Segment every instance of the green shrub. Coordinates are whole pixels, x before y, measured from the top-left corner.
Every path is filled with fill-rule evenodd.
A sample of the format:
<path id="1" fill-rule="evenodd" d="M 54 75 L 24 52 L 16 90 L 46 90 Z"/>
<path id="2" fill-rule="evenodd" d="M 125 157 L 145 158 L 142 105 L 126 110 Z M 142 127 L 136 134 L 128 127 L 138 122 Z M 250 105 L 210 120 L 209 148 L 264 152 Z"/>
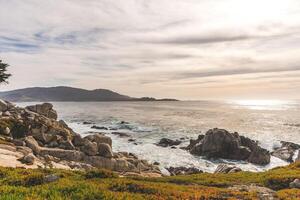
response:
<path id="1" fill-rule="evenodd" d="M 86 179 L 99 178 L 116 178 L 119 176 L 111 171 L 103 169 L 96 169 L 94 170 L 90 170 L 85 173 L 85 175 Z"/>
<path id="2" fill-rule="evenodd" d="M 156 194 L 159 192 L 155 189 L 150 187 L 143 184 L 131 183 L 122 182 L 118 182 L 118 183 L 113 184 L 109 189 L 113 191 L 122 192 L 138 193 L 147 194 Z"/>

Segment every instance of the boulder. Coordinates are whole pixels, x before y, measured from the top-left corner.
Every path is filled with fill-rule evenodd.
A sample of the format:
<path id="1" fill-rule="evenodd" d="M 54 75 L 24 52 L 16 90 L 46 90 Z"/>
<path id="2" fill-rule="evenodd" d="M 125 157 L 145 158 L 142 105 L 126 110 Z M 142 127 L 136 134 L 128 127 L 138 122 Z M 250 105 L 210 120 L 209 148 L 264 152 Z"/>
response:
<path id="1" fill-rule="evenodd" d="M 203 171 L 198 169 L 199 168 L 191 167 L 168 167 L 170 168 L 166 168 L 170 173 L 171 176 L 181 175 L 185 175 L 196 174 L 203 173 Z"/>
<path id="2" fill-rule="evenodd" d="M 73 145 L 77 147 L 80 146 L 84 145 L 85 141 L 85 139 L 84 139 L 78 134 L 74 134 L 73 137 L 72 141 Z"/>
<path id="3" fill-rule="evenodd" d="M 101 143 L 105 143 L 109 145 L 111 148 L 112 146 L 112 139 L 110 137 L 97 133 L 93 135 L 89 135 L 83 138 L 86 139 L 87 139 L 91 141 L 91 142 L 95 142 L 99 145 Z"/>
<path id="4" fill-rule="evenodd" d="M 225 174 L 229 173 L 233 173 L 242 171 L 239 167 L 226 165 L 227 164 L 219 164 L 214 173 L 227 173 Z"/>
<path id="5" fill-rule="evenodd" d="M 80 147 L 81 151 L 90 156 L 94 156 L 98 154 L 98 148 L 97 143 L 89 141 L 90 140 L 86 140 L 85 139 L 84 144 L 81 148 Z"/>
<path id="6" fill-rule="evenodd" d="M 112 147 L 108 145 L 110 144 L 103 143 L 99 143 L 98 146 L 98 153 L 99 155 L 104 157 L 107 158 L 111 158 L 113 157 L 113 153 L 111 148 Z"/>
<path id="7" fill-rule="evenodd" d="M 57 118 L 57 114 L 55 110 L 53 110 L 53 105 L 50 103 L 42 103 L 44 104 L 40 104 L 29 106 L 27 106 L 26 109 L 28 109 L 28 110 L 39 114 L 49 118 L 52 119 L 56 120 Z"/>
<path id="8" fill-rule="evenodd" d="M 3 112 L 7 111 L 8 107 L 7 101 L 6 103 L 5 101 L 0 99 L 0 112 Z"/>
<path id="9" fill-rule="evenodd" d="M 294 150 L 291 149 L 287 147 L 285 147 L 277 149 L 271 153 L 274 156 L 281 159 L 286 161 L 289 162 L 293 162 Z"/>
<path id="10" fill-rule="evenodd" d="M 30 154 L 26 155 L 18 160 L 25 164 L 29 165 L 33 165 L 36 158 L 35 157 L 33 154 Z"/>
<path id="11" fill-rule="evenodd" d="M 208 157 L 208 159 L 213 158 L 219 158 L 237 160 L 246 160 L 252 163 L 262 165 L 267 165 L 270 161 L 270 153 L 266 150 L 258 146 L 257 142 L 245 137 L 241 136 L 237 133 L 231 133 L 223 129 L 217 128 L 209 130 L 203 138 L 202 136 L 195 141 L 193 139 L 188 148 L 191 154 Z"/>
<path id="12" fill-rule="evenodd" d="M 157 145 L 162 147 L 175 146 L 181 144 L 181 141 L 179 140 L 174 140 L 166 138 L 162 138 Z"/>
<path id="13" fill-rule="evenodd" d="M 37 142 L 32 136 L 29 136 L 25 138 L 25 142 L 27 147 L 29 147 L 36 155 L 40 154 L 41 148 Z"/>
<path id="14" fill-rule="evenodd" d="M 300 145 L 290 142 L 281 141 L 281 147 L 276 149 L 271 153 L 272 155 L 288 162 L 293 162 L 293 158 L 296 152 L 296 150 L 300 149 Z"/>

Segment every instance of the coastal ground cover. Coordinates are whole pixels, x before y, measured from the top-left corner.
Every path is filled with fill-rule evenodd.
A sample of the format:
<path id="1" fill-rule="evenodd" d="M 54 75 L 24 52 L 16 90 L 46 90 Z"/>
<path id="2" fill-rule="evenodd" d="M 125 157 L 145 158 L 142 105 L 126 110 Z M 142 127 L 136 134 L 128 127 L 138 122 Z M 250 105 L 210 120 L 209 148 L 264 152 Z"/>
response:
<path id="1" fill-rule="evenodd" d="M 167 199 L 257 199 L 258 197 L 256 193 L 252 191 L 242 190 L 236 191 L 227 188 L 236 185 L 248 185 L 253 184 L 273 189 L 277 194 L 280 199 L 300 199 L 300 189 L 289 189 L 289 183 L 296 178 L 300 178 L 300 162 L 284 167 L 280 167 L 264 172 L 259 173 L 251 172 L 242 172 L 230 174 L 212 174 L 206 173 L 194 175 L 156 178 L 125 177 L 121 177 L 114 173 L 109 171 L 100 169 L 91 171 L 73 171 L 53 169 L 26 169 L 0 168 L 0 199 L 6 200 L 15 199 L 49 199 L 53 200 L 68 199 Z M 52 182 L 47 182 L 45 178 L 49 175 L 55 175 L 59 179 Z"/>

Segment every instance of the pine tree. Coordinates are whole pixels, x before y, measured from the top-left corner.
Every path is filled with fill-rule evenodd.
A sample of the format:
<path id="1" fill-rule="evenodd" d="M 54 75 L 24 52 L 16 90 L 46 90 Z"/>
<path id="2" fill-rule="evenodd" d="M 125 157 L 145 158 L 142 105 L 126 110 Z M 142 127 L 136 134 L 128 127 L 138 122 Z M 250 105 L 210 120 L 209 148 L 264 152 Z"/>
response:
<path id="1" fill-rule="evenodd" d="M 7 68 L 9 65 L 5 63 L 2 62 L 2 60 L 0 60 L 0 83 L 8 83 L 7 80 L 11 75 L 12 74 L 6 73 L 7 69 Z"/>

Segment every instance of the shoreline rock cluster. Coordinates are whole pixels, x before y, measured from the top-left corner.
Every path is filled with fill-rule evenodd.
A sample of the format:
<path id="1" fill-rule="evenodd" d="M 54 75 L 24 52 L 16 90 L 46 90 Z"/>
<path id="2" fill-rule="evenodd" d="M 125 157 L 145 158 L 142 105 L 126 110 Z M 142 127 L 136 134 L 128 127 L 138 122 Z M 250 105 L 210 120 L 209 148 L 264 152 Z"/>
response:
<path id="1" fill-rule="evenodd" d="M 97 133 L 82 138 L 79 134 L 75 133 L 63 120 L 57 121 L 57 112 L 53 109 L 53 105 L 49 103 L 35 105 L 24 108 L 18 107 L 7 101 L 0 100 L 0 149 L 10 152 L 10 158 L 15 158 L 12 166 L 18 167 L 19 166 L 27 168 L 47 167 L 75 169 L 80 169 L 103 168 L 123 173 L 128 172 L 139 174 L 149 173 L 159 177 L 161 173 L 158 167 L 148 163 L 147 161 L 138 159 L 136 155 L 125 152 L 120 152 L 116 153 L 112 151 L 112 142 L 111 138 L 103 134 Z"/>
<path id="2" fill-rule="evenodd" d="M 195 140 L 191 140 L 189 146 L 186 148 L 191 154 L 201 156 L 207 157 L 209 159 L 213 158 L 217 158 L 248 161 L 248 162 L 259 165 L 265 165 L 270 163 L 270 152 L 263 148 L 259 146 L 257 142 L 243 136 L 240 136 L 237 132 L 231 133 L 224 129 L 213 128 L 209 130 L 205 135 L 201 135 Z"/>

